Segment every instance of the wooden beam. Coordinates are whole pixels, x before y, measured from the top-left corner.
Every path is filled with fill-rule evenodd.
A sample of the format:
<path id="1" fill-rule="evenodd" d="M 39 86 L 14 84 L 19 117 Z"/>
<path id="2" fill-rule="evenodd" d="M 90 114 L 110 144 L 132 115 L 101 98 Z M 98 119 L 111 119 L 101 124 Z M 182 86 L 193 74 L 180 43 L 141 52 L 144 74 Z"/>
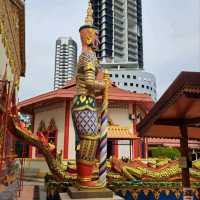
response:
<path id="1" fill-rule="evenodd" d="M 190 125 L 199 124 L 200 122 L 200 117 L 194 117 L 196 118 L 185 119 L 185 124 Z"/>
<path id="2" fill-rule="evenodd" d="M 200 117 L 194 117 L 196 118 L 181 119 L 182 118 L 175 119 L 177 118 L 173 119 L 175 118 L 167 119 L 159 119 L 156 121 L 155 122 L 156 125 L 162 125 L 177 126 L 181 126 L 183 123 L 188 126 L 198 124 L 200 123 Z"/>
<path id="3" fill-rule="evenodd" d="M 154 124 L 159 125 L 163 125 L 176 126 L 180 126 L 181 124 L 181 120 L 179 119 L 175 119 L 171 118 L 173 119 L 160 119 L 156 120 Z"/>
<path id="4" fill-rule="evenodd" d="M 180 141 L 180 145 L 181 155 L 182 157 L 186 157 L 186 159 L 187 161 L 189 160 L 188 157 L 189 148 L 188 147 L 188 136 L 187 125 L 186 127 L 185 123 L 182 123 L 180 127 L 181 136 Z M 190 176 L 189 171 L 188 162 L 187 163 L 187 167 L 186 168 L 182 168 L 182 182 L 183 188 L 190 188 Z"/>

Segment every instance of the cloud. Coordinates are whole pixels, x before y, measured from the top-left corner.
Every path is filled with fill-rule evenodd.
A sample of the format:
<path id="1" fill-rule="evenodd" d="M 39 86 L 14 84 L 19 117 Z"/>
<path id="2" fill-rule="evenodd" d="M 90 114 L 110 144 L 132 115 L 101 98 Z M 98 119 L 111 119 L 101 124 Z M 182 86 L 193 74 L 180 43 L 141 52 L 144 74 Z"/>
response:
<path id="1" fill-rule="evenodd" d="M 156 76 L 158 88 L 157 89 L 158 93 L 158 97 L 163 93 L 179 73 L 184 70 L 195 71 L 200 71 L 200 4 L 199 0 L 188 1 L 186 0 L 170 0 L 166 1 L 154 0 L 148 1 L 143 1 L 143 12 L 144 46 L 144 56 L 145 70 L 152 72 Z"/>

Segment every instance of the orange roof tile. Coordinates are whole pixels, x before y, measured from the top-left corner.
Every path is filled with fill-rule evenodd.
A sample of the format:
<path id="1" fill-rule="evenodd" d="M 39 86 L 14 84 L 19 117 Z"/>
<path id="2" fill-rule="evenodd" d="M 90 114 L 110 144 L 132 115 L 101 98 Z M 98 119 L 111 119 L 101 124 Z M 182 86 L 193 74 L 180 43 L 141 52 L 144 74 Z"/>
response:
<path id="1" fill-rule="evenodd" d="M 116 125 L 109 125 L 108 128 L 108 138 L 111 139 L 137 139 L 137 136 L 129 130 L 129 128 L 124 126 Z"/>
<path id="2" fill-rule="evenodd" d="M 74 97 L 76 88 L 76 83 L 74 78 L 73 80 L 69 81 L 63 88 L 48 92 L 41 95 L 37 96 L 34 97 L 21 102 L 18 104 L 18 108 L 24 111 L 29 111 L 44 104 L 49 103 L 60 101 L 66 99 L 71 99 Z M 150 110 L 154 103 L 152 99 L 149 95 L 140 93 L 132 93 L 125 90 L 119 88 L 113 84 L 112 85 L 109 90 L 108 97 L 109 95 L 109 101 L 117 101 L 134 102 L 140 105 L 145 107 L 145 109 Z M 101 97 L 96 98 L 101 100 Z"/>

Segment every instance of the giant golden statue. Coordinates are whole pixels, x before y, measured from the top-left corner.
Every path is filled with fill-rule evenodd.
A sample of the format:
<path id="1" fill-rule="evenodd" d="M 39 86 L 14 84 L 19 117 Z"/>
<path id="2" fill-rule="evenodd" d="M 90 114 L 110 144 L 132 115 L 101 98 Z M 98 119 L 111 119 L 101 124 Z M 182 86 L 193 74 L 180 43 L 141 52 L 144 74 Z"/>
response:
<path id="1" fill-rule="evenodd" d="M 91 3 L 89 3 L 89 7 L 87 13 L 86 24 L 79 29 L 82 43 L 82 50 L 77 67 L 76 82 L 76 94 L 73 99 L 72 114 L 76 135 L 76 154 L 77 174 L 77 182 L 80 189 L 103 188 L 106 184 L 106 164 L 107 142 L 106 132 L 107 128 L 107 118 L 108 97 L 107 92 L 109 85 L 108 74 L 105 70 L 103 81 L 97 81 L 96 78 L 98 71 L 99 64 L 96 55 L 96 51 L 98 47 L 98 31 L 93 25 L 93 13 Z M 61 154 L 55 152 L 55 146 L 47 142 L 43 134 L 37 136 L 26 129 L 17 116 L 17 109 L 15 113 L 9 113 L 8 120 L 8 128 L 9 132 L 19 139 L 39 149 L 44 156 L 54 179 L 59 182 L 74 180 L 76 177 L 67 172 L 66 168 L 61 159 Z M 97 115 L 96 96 L 103 95 L 102 109 L 101 112 L 101 119 L 99 123 Z M 94 180 L 92 176 L 96 162 L 96 160 L 99 160 L 99 175 L 97 180 Z"/>
<path id="2" fill-rule="evenodd" d="M 72 111 L 72 115 L 76 134 L 76 159 L 78 174 L 78 181 L 80 189 L 89 188 L 102 188 L 106 183 L 99 180 L 96 181 L 92 180 L 92 174 L 95 162 L 100 141 L 100 136 L 96 106 L 96 96 L 103 94 L 106 87 L 106 81 L 100 81 L 96 80 L 99 64 L 96 55 L 96 51 L 98 47 L 98 33 L 97 29 L 93 25 L 93 20 L 92 15 L 93 13 L 91 3 L 89 3 L 89 7 L 87 13 L 87 17 L 85 21 L 86 24 L 80 28 L 80 35 L 82 43 L 82 50 L 77 67 L 76 82 L 76 94 L 73 101 Z"/>

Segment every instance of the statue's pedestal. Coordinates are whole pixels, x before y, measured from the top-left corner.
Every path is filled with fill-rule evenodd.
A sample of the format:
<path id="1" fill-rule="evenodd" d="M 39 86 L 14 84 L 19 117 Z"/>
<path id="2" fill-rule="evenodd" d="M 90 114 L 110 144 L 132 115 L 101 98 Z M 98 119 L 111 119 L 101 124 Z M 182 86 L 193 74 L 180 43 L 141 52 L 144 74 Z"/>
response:
<path id="1" fill-rule="evenodd" d="M 74 199 L 92 199 L 102 199 L 109 200 L 113 199 L 113 192 L 111 190 L 104 188 L 106 189 L 102 189 L 86 190 L 78 190 L 77 188 L 73 187 L 69 187 L 68 189 L 68 193 L 60 193 L 60 196 L 61 200 Z"/>

